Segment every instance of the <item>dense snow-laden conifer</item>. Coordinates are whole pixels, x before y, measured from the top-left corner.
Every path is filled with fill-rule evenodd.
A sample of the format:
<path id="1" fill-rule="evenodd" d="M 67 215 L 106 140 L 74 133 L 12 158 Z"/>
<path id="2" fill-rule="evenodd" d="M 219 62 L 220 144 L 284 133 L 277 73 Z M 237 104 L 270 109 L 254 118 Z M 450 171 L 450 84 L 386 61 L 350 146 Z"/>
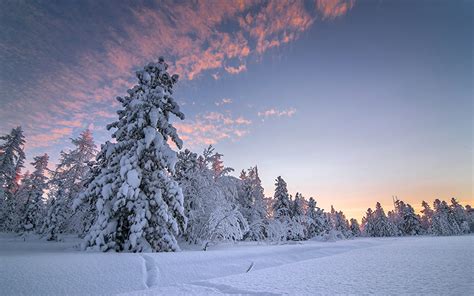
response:
<path id="1" fill-rule="evenodd" d="M 80 192 L 84 190 L 84 185 L 87 180 L 90 168 L 88 164 L 94 157 L 96 153 L 96 148 L 90 130 L 87 129 L 81 133 L 79 137 L 71 140 L 72 144 L 76 147 L 72 150 L 61 152 L 60 161 L 56 169 L 53 173 L 50 181 L 48 209 L 44 223 L 42 233 L 46 236 L 48 240 L 57 240 L 61 238 L 61 234 L 66 232 L 71 233 L 81 233 L 81 227 L 88 215 L 82 211 L 73 212 L 73 201 L 78 198 Z"/>
<path id="2" fill-rule="evenodd" d="M 327 229 L 327 223 L 325 215 L 323 210 L 318 207 L 316 202 L 313 197 L 309 197 L 308 204 L 306 212 L 307 222 L 308 226 L 307 227 L 308 239 L 324 233 Z"/>
<path id="3" fill-rule="evenodd" d="M 220 170 L 216 172 L 215 160 L 217 157 L 221 161 L 222 154 L 215 153 L 213 146 L 206 148 L 201 156 L 186 150 L 178 155 L 179 159 L 176 166 L 176 179 L 183 189 L 183 193 L 185 197 L 185 211 L 188 217 L 188 222 L 189 226 L 183 236 L 189 243 L 201 243 L 205 245 L 219 241 L 232 241 L 241 240 L 248 229 L 248 224 L 241 212 L 238 205 L 238 189 L 241 185 L 239 179 L 226 175 L 232 169 L 223 167 L 223 162 L 220 162 Z"/>
<path id="4" fill-rule="evenodd" d="M 470 231 L 467 212 L 463 206 L 454 198 L 451 199 L 450 212 L 451 212 L 454 219 L 459 226 L 460 228 L 460 232 L 463 233 L 469 233 Z"/>
<path id="5" fill-rule="evenodd" d="M 20 171 L 24 164 L 25 156 L 23 149 L 25 141 L 22 129 L 21 127 L 16 127 L 8 134 L 0 137 L 0 231 L 12 231 L 15 226 L 11 223 L 14 218 L 13 216 L 17 211 L 18 202 L 14 199 L 14 194 L 19 185 Z"/>
<path id="6" fill-rule="evenodd" d="M 388 218 L 391 223 L 396 226 L 396 230 L 395 235 L 420 235 L 423 231 L 420 220 L 420 218 L 415 212 L 412 206 L 409 204 L 397 199 L 394 202 L 395 209 L 388 212 Z"/>
<path id="7" fill-rule="evenodd" d="M 375 210 L 373 214 L 373 231 L 372 236 L 378 237 L 395 236 L 396 234 L 396 226 L 391 223 L 385 214 L 384 210 L 379 202 L 378 203 L 377 201 Z"/>
<path id="8" fill-rule="evenodd" d="M 350 221 L 350 230 L 352 234 L 352 236 L 357 237 L 361 236 L 361 232 L 359 224 L 357 220 L 353 218 L 351 218 Z"/>
<path id="9" fill-rule="evenodd" d="M 49 156 L 45 154 L 41 156 L 36 156 L 31 164 L 35 169 L 32 174 L 28 176 L 29 180 L 24 182 L 30 186 L 25 188 L 26 194 L 26 199 L 23 208 L 21 224 L 19 230 L 24 234 L 34 232 L 39 232 L 42 225 L 45 210 L 43 194 L 47 188 L 47 179 L 46 174 L 49 171 L 47 167 L 48 166 Z"/>
<path id="10" fill-rule="evenodd" d="M 346 238 L 352 236 L 352 234 L 349 227 L 349 224 L 345 216 L 342 211 L 336 211 L 333 206 L 331 206 L 331 210 L 329 214 L 329 218 L 331 227 L 331 230 L 336 233 L 334 234 L 338 237 L 342 237 Z"/>
<path id="11" fill-rule="evenodd" d="M 253 240 L 262 240 L 265 236 L 265 229 L 267 220 L 266 217 L 266 206 L 264 200 L 264 191 L 258 173 L 258 169 L 257 166 L 247 169 L 247 172 L 243 170 L 240 175 L 240 183 L 238 197 L 241 211 L 243 215 L 248 222 L 249 226 L 249 230 L 244 237 Z"/>
<path id="12" fill-rule="evenodd" d="M 433 211 L 430 206 L 426 201 L 422 201 L 422 208 L 421 212 L 422 214 L 420 220 L 421 226 L 424 232 L 426 233 L 430 233 L 431 229 L 430 230 L 432 222 Z"/>
<path id="13" fill-rule="evenodd" d="M 100 172 L 89 185 L 82 199 L 89 200 L 97 198 L 97 218 L 85 238 L 85 247 L 89 249 L 139 252 L 148 250 L 153 251 L 176 251 L 180 249 L 175 237 L 185 229 L 187 220 L 185 216 L 182 190 L 173 178 L 177 156 L 167 143 L 172 140 L 180 149 L 183 145 L 173 125 L 169 122 L 171 114 L 183 120 L 184 116 L 172 96 L 174 86 L 178 79 L 177 75 L 170 76 L 167 71 L 168 66 L 161 57 L 157 63 L 151 63 L 142 70 L 137 72 L 138 84 L 128 91 L 128 96 L 116 98 L 122 105 L 122 109 L 118 111 L 119 119 L 107 127 L 115 130 L 112 137 L 116 142 L 107 142 L 102 148 L 103 163 L 100 168 Z"/>
<path id="14" fill-rule="evenodd" d="M 272 208 L 273 212 L 273 217 L 282 221 L 289 220 L 291 211 L 290 208 L 290 200 L 288 192 L 286 183 L 281 176 L 278 176 L 276 180 L 275 186 L 276 186 L 274 195 Z"/>

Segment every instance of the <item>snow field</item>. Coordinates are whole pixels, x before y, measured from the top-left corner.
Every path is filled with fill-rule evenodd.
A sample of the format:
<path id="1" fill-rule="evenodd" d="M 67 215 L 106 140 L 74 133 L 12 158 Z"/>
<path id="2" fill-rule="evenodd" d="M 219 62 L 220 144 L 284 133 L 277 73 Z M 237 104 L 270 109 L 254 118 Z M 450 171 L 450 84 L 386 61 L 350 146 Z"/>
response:
<path id="1" fill-rule="evenodd" d="M 78 240 L 71 240 L 61 243 L 32 240 L 24 242 L 19 238 L 8 235 L 0 235 L 0 290 L 2 295 L 221 295 L 229 294 L 292 295 L 363 294 L 374 294 L 472 295 L 474 291 L 473 282 L 473 250 L 474 236 L 438 237 L 365 238 L 332 242 L 310 241 L 284 245 L 269 245 L 253 243 L 226 244 L 212 247 L 207 251 L 186 251 L 175 253 L 101 253 L 77 251 L 74 247 Z M 252 263 L 252 269 L 246 273 Z"/>

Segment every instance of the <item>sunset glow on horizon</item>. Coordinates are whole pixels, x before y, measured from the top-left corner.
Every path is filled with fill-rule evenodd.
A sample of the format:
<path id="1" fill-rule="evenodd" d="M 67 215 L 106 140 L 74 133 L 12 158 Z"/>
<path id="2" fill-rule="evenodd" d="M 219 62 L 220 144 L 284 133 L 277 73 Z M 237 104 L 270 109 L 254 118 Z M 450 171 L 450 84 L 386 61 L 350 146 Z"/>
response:
<path id="1" fill-rule="evenodd" d="M 380 200 L 386 211 L 393 209 L 392 197 L 397 196 L 418 210 L 423 199 L 431 204 L 437 198 L 448 200 L 455 196 L 462 204 L 473 204 L 473 107 L 472 2 L 435 1 L 431 2 L 331 0 L 285 1 L 59 1 L 4 1 L 0 16 L 0 119 L 0 135 L 21 124 L 25 132 L 27 163 L 36 155 L 49 153 L 52 167 L 56 164 L 61 150 L 70 148 L 70 140 L 87 128 L 91 130 L 98 146 L 111 138 L 105 126 L 117 118 L 115 111 L 120 108 L 114 97 L 122 96 L 137 83 L 134 72 L 163 55 L 170 64 L 171 72 L 180 76 L 174 95 L 187 118 L 173 122 L 186 148 L 199 153 L 211 143 L 223 156 L 224 164 L 235 169 L 235 177 L 241 170 L 257 165 L 267 197 L 273 196 L 275 177 L 284 177 L 291 195 L 301 192 L 305 198 L 313 197 L 327 211 L 331 206 L 360 221 L 366 210 Z"/>

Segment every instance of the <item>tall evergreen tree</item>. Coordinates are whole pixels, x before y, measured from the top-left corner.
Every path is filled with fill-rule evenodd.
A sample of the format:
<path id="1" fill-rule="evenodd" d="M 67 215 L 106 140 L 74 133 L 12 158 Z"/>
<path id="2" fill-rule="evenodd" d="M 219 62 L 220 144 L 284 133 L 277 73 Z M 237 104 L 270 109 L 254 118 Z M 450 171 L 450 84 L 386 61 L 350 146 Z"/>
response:
<path id="1" fill-rule="evenodd" d="M 451 212 L 454 219 L 459 226 L 460 228 L 460 232 L 465 234 L 470 232 L 470 230 L 467 213 L 463 206 L 454 198 L 451 199 L 450 212 Z"/>
<path id="2" fill-rule="evenodd" d="M 81 133 L 79 137 L 71 140 L 75 148 L 69 151 L 62 151 L 59 164 L 54 172 L 50 181 L 50 187 L 49 200 L 55 200 L 48 204 L 47 216 L 44 222 L 43 229 L 44 235 L 50 240 L 55 240 L 59 239 L 61 233 L 77 231 L 81 229 L 81 224 L 85 218 L 83 212 L 79 211 L 73 216 L 72 206 L 73 202 L 84 188 L 84 185 L 87 180 L 90 167 L 87 165 L 94 157 L 96 153 L 96 148 L 91 131 L 87 129 Z M 57 217 L 49 216 L 53 215 Z"/>
<path id="3" fill-rule="evenodd" d="M 420 219 L 421 226 L 425 233 L 429 233 L 431 232 L 431 228 L 433 213 L 434 213 L 430 206 L 426 201 L 422 201 L 422 209 L 421 211 L 422 215 Z"/>
<path id="4" fill-rule="evenodd" d="M 49 171 L 47 167 L 48 166 L 49 156 L 45 154 L 41 156 L 36 156 L 31 164 L 35 169 L 31 175 L 29 175 L 29 180 L 24 182 L 29 184 L 29 188 L 25 188 L 27 196 L 25 201 L 20 230 L 23 233 L 39 232 L 43 221 L 44 213 L 44 200 L 43 195 L 47 187 L 47 177 L 46 175 Z"/>
<path id="5" fill-rule="evenodd" d="M 371 208 L 368 208 L 365 215 L 362 219 L 362 225 L 361 225 L 363 232 L 364 235 L 370 237 L 375 236 L 374 219 L 374 214 Z"/>
<path id="6" fill-rule="evenodd" d="M 276 186 L 272 207 L 273 211 L 273 216 L 278 219 L 282 221 L 283 220 L 288 220 L 290 216 L 290 200 L 288 192 L 286 183 L 280 175 L 276 180 L 275 186 Z"/>
<path id="7" fill-rule="evenodd" d="M 325 216 L 324 211 L 318 207 L 317 208 L 317 203 L 313 197 L 309 197 L 308 204 L 306 213 L 308 224 L 308 237 L 311 238 L 317 235 L 320 235 L 327 229 L 326 224 L 327 222 Z"/>
<path id="8" fill-rule="evenodd" d="M 12 231 L 14 227 L 11 223 L 13 216 L 18 210 L 18 203 L 14 198 L 14 194 L 19 184 L 20 171 L 24 164 L 25 156 L 23 149 L 25 141 L 22 129 L 21 127 L 16 127 L 8 134 L 0 137 L 1 144 L 0 145 L 0 231 Z"/>
<path id="9" fill-rule="evenodd" d="M 138 252 L 146 250 L 159 251 L 173 251 L 180 250 L 175 237 L 186 228 L 186 220 L 182 190 L 173 178 L 177 156 L 168 144 L 168 140 L 172 140 L 178 148 L 182 148 L 182 142 L 169 120 L 172 114 L 183 120 L 184 116 L 172 96 L 174 86 L 178 79 L 177 75 L 170 76 L 167 71 L 168 66 L 161 57 L 157 63 L 151 63 L 142 70 L 137 72 L 138 84 L 128 91 L 128 96 L 116 98 L 122 105 L 122 109 L 118 111 L 119 119 L 108 126 L 108 129 L 116 129 L 112 136 L 116 143 L 108 142 L 102 147 L 104 162 L 97 177 L 89 185 L 84 198 L 93 200 L 96 195 L 98 216 L 94 224 L 85 238 L 85 247 L 105 251 L 109 250 Z"/>
<path id="10" fill-rule="evenodd" d="M 249 231 L 246 235 L 246 238 L 253 240 L 258 240 L 263 239 L 265 234 L 266 212 L 266 206 L 264 200 L 264 192 L 258 172 L 257 166 L 248 169 L 246 173 L 243 169 L 240 175 L 240 179 L 241 183 L 239 193 L 239 203 L 241 208 L 241 212 L 248 222 L 249 226 Z"/>

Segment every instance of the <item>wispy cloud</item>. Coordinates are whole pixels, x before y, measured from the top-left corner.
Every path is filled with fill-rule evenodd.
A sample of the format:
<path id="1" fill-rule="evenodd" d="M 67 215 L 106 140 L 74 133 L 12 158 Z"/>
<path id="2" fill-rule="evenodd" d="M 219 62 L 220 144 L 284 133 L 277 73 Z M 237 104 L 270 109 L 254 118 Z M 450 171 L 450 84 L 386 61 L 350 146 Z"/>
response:
<path id="1" fill-rule="evenodd" d="M 286 110 L 280 110 L 273 108 L 266 110 L 257 113 L 257 114 L 260 117 L 291 117 L 296 113 L 296 109 L 295 108 L 291 108 Z"/>
<path id="2" fill-rule="evenodd" d="M 107 2 L 56 3 L 16 2 L 6 3 L 0 18 L 0 24 L 5 30 L 0 31 L 0 62 L 5 71 L 15 75 L 1 75 L 0 80 L 0 96 L 2 100 L 0 129 L 5 130 L 22 123 L 31 135 L 27 145 L 32 147 L 47 146 L 60 140 L 67 141 L 70 135 L 57 129 L 73 132 L 93 124 L 97 126 L 109 121 L 116 115 L 111 111 L 117 108 L 115 97 L 123 94 L 134 82 L 133 71 L 164 53 L 171 64 L 171 71 L 180 74 L 182 79 L 194 80 L 206 74 L 218 79 L 225 75 L 236 75 L 248 70 L 248 60 L 257 60 L 269 50 L 294 41 L 316 21 L 319 12 L 327 19 L 343 15 L 354 5 L 354 1 L 318 1 L 310 6 L 299 0 L 281 1 L 215 1 L 173 2 L 162 1 L 150 2 L 118 2 L 111 5 Z M 59 9 L 63 11 L 64 15 L 53 13 Z M 239 137 L 245 133 L 239 129 Z"/>
<path id="3" fill-rule="evenodd" d="M 333 19 L 344 15 L 351 9 L 352 9 L 355 3 L 355 0 L 316 0 L 316 6 L 318 10 L 322 15 L 323 19 Z"/>
<path id="4" fill-rule="evenodd" d="M 215 104 L 216 106 L 227 105 L 225 104 L 230 104 L 232 103 L 232 99 L 228 98 L 224 98 L 219 101 L 216 101 Z"/>
<path id="5" fill-rule="evenodd" d="M 175 126 L 182 138 L 186 147 L 198 147 L 211 144 L 214 144 L 223 140 L 230 140 L 235 141 L 249 133 L 248 126 L 252 123 L 251 120 L 241 117 L 233 117 L 230 113 L 208 112 L 206 113 L 197 115 L 194 119 L 175 123 Z"/>

